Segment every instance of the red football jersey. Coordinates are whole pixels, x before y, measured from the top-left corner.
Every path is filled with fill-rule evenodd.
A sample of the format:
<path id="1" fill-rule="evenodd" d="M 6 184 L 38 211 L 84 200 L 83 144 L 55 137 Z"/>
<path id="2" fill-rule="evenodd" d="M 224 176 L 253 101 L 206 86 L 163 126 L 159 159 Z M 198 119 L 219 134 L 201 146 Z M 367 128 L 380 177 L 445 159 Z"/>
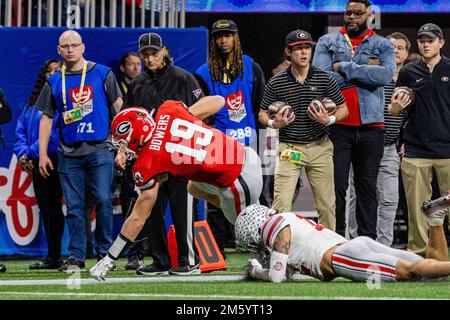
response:
<path id="1" fill-rule="evenodd" d="M 133 172 L 136 184 L 139 188 L 146 189 L 153 187 L 155 183 L 154 177 L 162 173 L 168 173 L 178 179 L 205 182 L 220 188 L 228 187 L 237 179 L 241 172 L 245 155 L 245 149 L 243 145 L 219 131 L 206 125 L 200 120 L 191 114 L 182 102 L 172 101 L 167 101 L 159 107 L 155 117 L 155 128 L 151 138 L 143 147 L 133 168 Z"/>

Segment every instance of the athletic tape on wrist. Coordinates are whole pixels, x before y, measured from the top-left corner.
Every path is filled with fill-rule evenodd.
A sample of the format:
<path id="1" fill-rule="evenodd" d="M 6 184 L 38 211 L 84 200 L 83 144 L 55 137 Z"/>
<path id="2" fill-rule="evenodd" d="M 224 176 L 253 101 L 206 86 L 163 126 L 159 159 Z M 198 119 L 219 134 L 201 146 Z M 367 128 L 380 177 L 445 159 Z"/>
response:
<path id="1" fill-rule="evenodd" d="M 125 248 L 131 241 L 129 240 L 124 236 L 123 236 L 120 232 L 118 236 L 108 251 L 108 254 L 112 259 L 117 260 L 122 252 Z"/>

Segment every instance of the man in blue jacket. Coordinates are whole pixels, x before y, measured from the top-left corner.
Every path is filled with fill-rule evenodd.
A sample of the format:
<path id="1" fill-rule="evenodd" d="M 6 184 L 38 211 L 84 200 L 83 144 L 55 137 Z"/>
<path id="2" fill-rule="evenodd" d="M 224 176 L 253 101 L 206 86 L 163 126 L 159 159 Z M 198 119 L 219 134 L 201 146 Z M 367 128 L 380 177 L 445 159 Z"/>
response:
<path id="1" fill-rule="evenodd" d="M 368 27 L 368 21 L 371 15 L 370 10 L 370 3 L 366 0 L 349 0 L 344 15 L 344 26 L 341 30 L 322 36 L 317 43 L 313 61 L 313 65 L 330 72 L 337 81 L 346 100 L 349 115 L 347 119 L 336 123 L 330 130 L 330 137 L 334 145 L 334 165 L 336 204 L 336 233 L 345 235 L 345 201 L 350 163 L 354 165 L 354 183 L 357 200 L 356 207 L 356 218 L 358 226 L 358 235 L 376 239 L 377 213 L 376 182 L 381 159 L 383 155 L 384 145 L 384 86 L 389 84 L 396 70 L 395 51 L 393 45 L 386 39 L 378 35 Z"/>

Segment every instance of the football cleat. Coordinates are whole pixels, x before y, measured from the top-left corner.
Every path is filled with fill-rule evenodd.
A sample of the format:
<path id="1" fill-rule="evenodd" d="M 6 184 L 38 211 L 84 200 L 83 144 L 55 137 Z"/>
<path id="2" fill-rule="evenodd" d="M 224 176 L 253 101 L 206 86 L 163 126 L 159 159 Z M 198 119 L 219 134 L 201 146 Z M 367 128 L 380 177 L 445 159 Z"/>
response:
<path id="1" fill-rule="evenodd" d="M 450 205 L 450 191 L 448 191 L 448 194 L 437 199 L 424 202 L 421 208 L 423 213 L 428 217 L 430 226 L 437 226 L 442 225 L 446 215 L 449 213 Z"/>

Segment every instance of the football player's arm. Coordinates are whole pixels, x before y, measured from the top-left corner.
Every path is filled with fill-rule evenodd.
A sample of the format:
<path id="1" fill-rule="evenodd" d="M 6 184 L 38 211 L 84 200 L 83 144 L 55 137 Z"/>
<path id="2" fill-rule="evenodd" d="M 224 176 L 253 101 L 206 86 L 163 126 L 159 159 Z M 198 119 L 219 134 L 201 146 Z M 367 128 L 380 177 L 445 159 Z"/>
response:
<path id="1" fill-rule="evenodd" d="M 120 233 L 130 241 L 134 241 L 139 234 L 144 225 L 146 221 L 150 215 L 157 198 L 159 188 L 162 183 L 168 179 L 168 174 L 160 174 L 150 181 L 147 189 L 142 189 L 140 194 L 129 217 L 125 221 Z"/>
<path id="2" fill-rule="evenodd" d="M 257 266 L 253 266 L 252 275 L 255 278 L 276 283 L 282 282 L 286 280 L 286 273 L 289 254 L 290 249 L 291 235 L 291 231 L 289 226 L 284 227 L 276 237 L 274 241 L 273 248 L 270 259 L 270 268 L 266 269 Z"/>
<path id="3" fill-rule="evenodd" d="M 190 113 L 201 120 L 202 120 L 218 112 L 225 104 L 225 99 L 221 96 L 216 95 L 212 96 L 207 96 L 202 98 L 191 106 L 188 109 Z"/>

